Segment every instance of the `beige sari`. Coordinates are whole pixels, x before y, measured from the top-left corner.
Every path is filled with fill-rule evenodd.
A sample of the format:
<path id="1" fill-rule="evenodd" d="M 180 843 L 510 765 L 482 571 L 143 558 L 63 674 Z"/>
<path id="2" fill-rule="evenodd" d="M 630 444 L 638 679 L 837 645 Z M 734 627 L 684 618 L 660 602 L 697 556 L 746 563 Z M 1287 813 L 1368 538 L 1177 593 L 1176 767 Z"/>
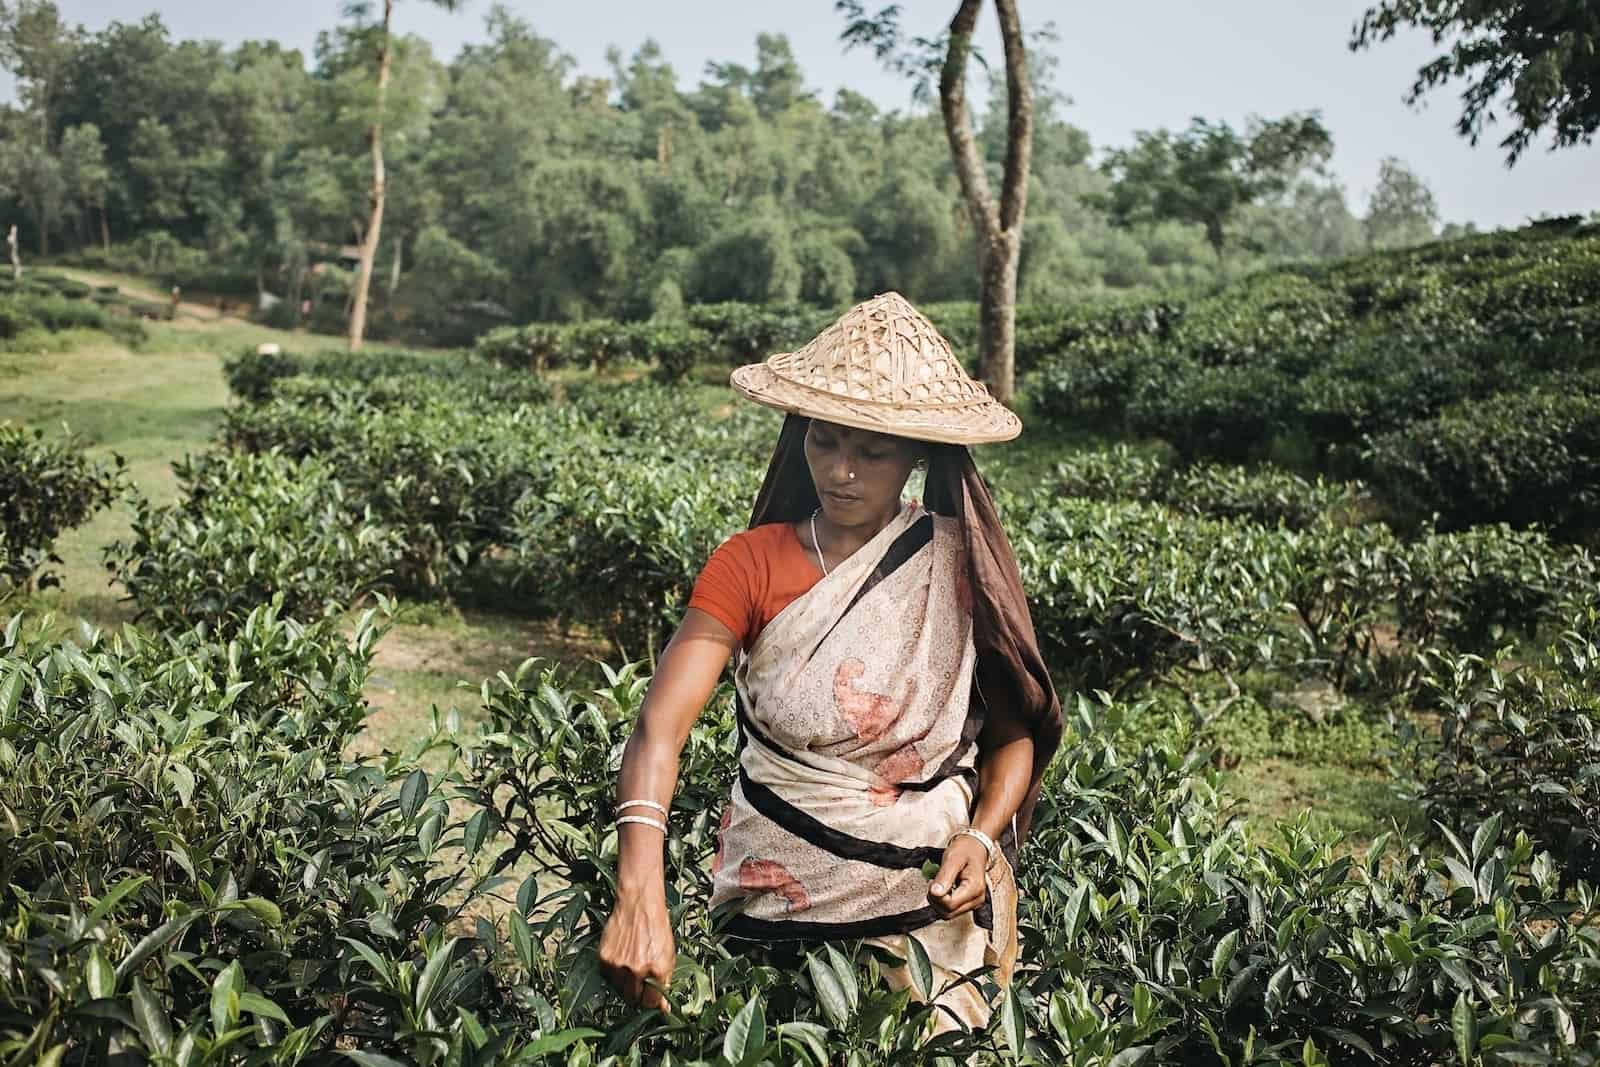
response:
<path id="1" fill-rule="evenodd" d="M 741 729 L 740 773 L 722 820 L 711 904 L 743 904 L 726 929 L 731 936 L 757 942 L 866 940 L 904 957 L 904 935 L 913 933 L 927 950 L 943 983 L 990 964 L 1001 983 L 1008 981 L 1015 954 L 1015 892 L 1009 866 L 1001 859 L 990 873 L 990 896 L 979 910 L 944 922 L 929 905 L 925 863 L 938 864 L 953 831 L 968 825 L 975 800 L 977 740 L 983 712 L 971 699 L 975 657 L 969 579 L 960 524 L 911 504 L 865 545 L 774 618 L 735 666 Z M 970 981 L 937 997 L 938 1003 L 969 1026 L 983 1026 L 990 1006 Z M 898 984 L 907 982 L 903 968 L 889 975 Z"/>

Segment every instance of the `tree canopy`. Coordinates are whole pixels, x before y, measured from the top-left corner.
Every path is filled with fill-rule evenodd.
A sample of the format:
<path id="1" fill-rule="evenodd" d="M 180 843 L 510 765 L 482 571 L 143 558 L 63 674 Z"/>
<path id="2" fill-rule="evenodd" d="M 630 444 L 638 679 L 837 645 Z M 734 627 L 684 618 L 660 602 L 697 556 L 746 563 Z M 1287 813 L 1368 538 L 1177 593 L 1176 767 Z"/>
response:
<path id="1" fill-rule="evenodd" d="M 1420 69 L 1406 99 L 1414 104 L 1430 91 L 1457 80 L 1466 80 L 1457 130 L 1475 146 L 1486 129 L 1500 121 L 1499 109 L 1508 109 L 1512 128 L 1501 141 L 1509 167 L 1548 129 L 1552 149 L 1591 143 L 1600 124 L 1600 6 L 1589 0 L 1387 0 L 1367 10 L 1354 30 L 1350 46 L 1354 51 L 1391 38 L 1402 27 L 1428 30 L 1435 45 L 1448 47 Z"/>
<path id="2" fill-rule="evenodd" d="M 891 111 L 848 89 L 822 100 L 782 34 L 759 35 L 748 55 L 712 62 L 696 78 L 676 69 L 652 40 L 613 53 L 604 71 L 586 71 L 530 21 L 498 6 L 486 12 L 485 37 L 446 62 L 397 22 L 383 131 L 387 184 L 383 239 L 372 273 L 375 325 L 420 324 L 455 307 L 518 320 L 671 314 L 687 303 L 733 299 L 837 304 L 894 287 L 918 302 L 977 298 L 976 243 L 935 101 Z M 236 45 L 176 39 L 158 16 L 110 23 L 92 33 L 66 24 L 51 0 L 0 0 L 0 63 L 18 79 L 18 102 L 0 106 L 0 222 L 18 222 L 26 247 L 144 249 L 148 265 L 199 256 L 219 289 L 252 293 L 257 285 L 297 305 L 304 298 L 339 316 L 350 288 L 349 253 L 367 230 L 372 172 L 367 139 L 375 96 L 371 21 L 348 20 L 322 34 L 310 57 L 268 41 Z M 1229 134 L 1225 188 L 1192 210 L 1170 211 L 1172 173 L 1159 169 L 1133 182 L 1095 164 L 1095 145 L 1073 124 L 1047 51 L 1029 55 L 1034 94 L 1033 154 L 1017 294 L 1024 301 L 1195 283 L 1272 259 L 1334 255 L 1362 223 L 1331 179 L 1296 162 L 1321 126 L 1265 124 L 1236 136 L 1220 123 L 1146 138 L 1173 152 L 1197 132 Z M 998 179 L 1005 163 L 1007 107 L 1003 81 L 973 102 L 972 119 L 980 163 Z M 1124 211 L 1101 203 L 1109 195 L 1163 210 Z M 1228 257 L 1213 255 L 1218 217 Z M 1110 158 L 1141 159 L 1145 141 Z"/>

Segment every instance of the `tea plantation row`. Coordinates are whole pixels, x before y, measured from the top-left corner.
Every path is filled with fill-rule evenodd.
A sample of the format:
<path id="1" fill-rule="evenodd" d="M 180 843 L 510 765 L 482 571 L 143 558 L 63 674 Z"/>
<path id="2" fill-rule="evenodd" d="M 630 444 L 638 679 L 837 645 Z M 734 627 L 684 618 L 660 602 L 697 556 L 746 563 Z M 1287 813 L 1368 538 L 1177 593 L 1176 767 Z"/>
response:
<path id="1" fill-rule="evenodd" d="M 849 945 L 813 954 L 799 971 L 759 966 L 718 946 L 706 870 L 733 765 L 731 701 L 719 692 L 688 743 L 668 841 L 670 900 L 680 951 L 670 1017 L 628 1011 L 606 992 L 595 967 L 594 940 L 611 904 L 613 754 L 635 715 L 646 678 L 625 667 L 605 690 L 580 697 L 532 664 L 483 686 L 488 729 L 470 734 L 447 720 L 422 745 L 451 758 L 429 775 L 411 757 L 345 758 L 364 711 L 359 694 L 382 623 L 366 615 L 347 645 L 331 621 L 303 627 L 261 608 L 224 640 L 197 630 L 39 641 L 15 620 L 0 640 L 0 960 L 0 1052 L 10 1062 L 357 1063 L 910 1063 L 1009 1060 L 1044 1063 L 1596 1062 L 1600 951 L 1591 889 L 1565 885 L 1559 865 L 1498 816 L 1464 828 L 1442 852 L 1382 838 L 1357 857 L 1298 825 L 1277 839 L 1254 836 L 1230 817 L 1205 753 L 1188 751 L 1181 726 L 1147 738 L 1148 705 L 1078 701 L 1023 863 L 1022 967 L 988 1031 L 919 1046 L 928 1011 L 883 986 L 873 959 L 851 960 Z M 931 972 L 913 951 L 913 979 L 927 993 Z"/>
<path id="2" fill-rule="evenodd" d="M 1512 233 L 1502 232 L 1323 264 L 1265 270 L 1212 292 L 1018 308 L 1015 364 L 1038 417 L 1061 426 L 1165 439 L 1183 460 L 1238 461 L 1275 453 L 1303 466 L 1366 477 L 1393 519 L 1414 527 L 1434 516 L 1444 530 L 1501 520 L 1519 526 L 1542 525 L 1567 540 L 1595 537 L 1600 529 L 1600 232 L 1576 220 L 1554 220 Z M 800 346 L 835 316 L 820 309 L 721 304 L 687 307 L 682 320 L 534 325 L 498 329 L 478 340 L 479 355 L 537 373 L 564 366 L 604 368 L 622 361 L 655 362 L 662 378 L 680 380 L 697 362 L 731 366 Z M 975 358 L 978 330 L 975 304 L 943 304 L 924 309 L 969 363 Z"/>

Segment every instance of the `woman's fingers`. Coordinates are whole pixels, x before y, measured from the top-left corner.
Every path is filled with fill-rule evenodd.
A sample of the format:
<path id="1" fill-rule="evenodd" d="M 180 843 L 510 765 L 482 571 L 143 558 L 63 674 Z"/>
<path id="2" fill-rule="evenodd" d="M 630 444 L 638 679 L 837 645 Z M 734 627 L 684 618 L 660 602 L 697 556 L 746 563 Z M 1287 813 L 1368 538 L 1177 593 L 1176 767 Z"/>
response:
<path id="1" fill-rule="evenodd" d="M 941 918 L 948 919 L 974 909 L 982 902 L 986 889 L 984 875 L 986 852 L 981 844 L 974 842 L 972 848 L 966 847 L 967 838 L 959 838 L 946 849 L 941 866 L 929 889 L 929 901 Z"/>

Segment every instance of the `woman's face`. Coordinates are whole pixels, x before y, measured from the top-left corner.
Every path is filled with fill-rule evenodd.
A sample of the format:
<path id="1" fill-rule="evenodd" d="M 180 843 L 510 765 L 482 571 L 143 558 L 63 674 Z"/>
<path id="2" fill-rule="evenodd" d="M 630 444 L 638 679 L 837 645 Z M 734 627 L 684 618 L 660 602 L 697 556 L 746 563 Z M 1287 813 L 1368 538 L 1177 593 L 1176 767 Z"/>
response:
<path id="1" fill-rule="evenodd" d="M 905 438 L 842 426 L 814 419 L 809 424 L 804 443 L 805 455 L 824 514 L 834 524 L 847 527 L 878 521 L 898 508 L 899 497 L 912 470 L 925 451 L 918 443 Z"/>

